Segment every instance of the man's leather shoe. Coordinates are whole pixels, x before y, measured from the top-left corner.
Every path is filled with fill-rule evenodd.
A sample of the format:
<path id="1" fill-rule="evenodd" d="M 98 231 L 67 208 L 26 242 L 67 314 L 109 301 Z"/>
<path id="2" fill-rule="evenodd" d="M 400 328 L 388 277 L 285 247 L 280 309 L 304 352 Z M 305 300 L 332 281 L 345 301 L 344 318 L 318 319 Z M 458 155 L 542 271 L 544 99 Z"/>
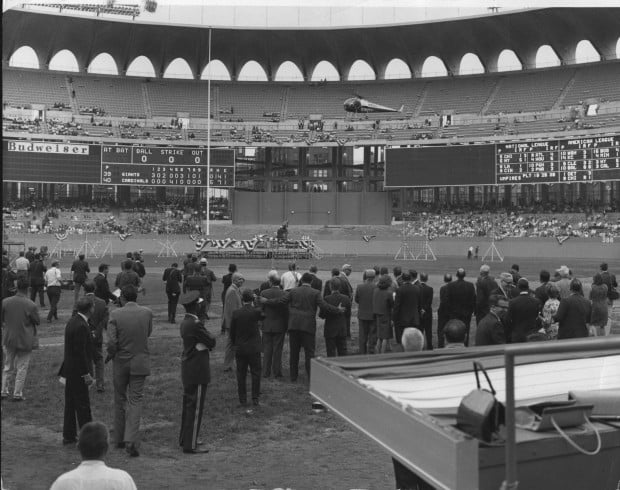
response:
<path id="1" fill-rule="evenodd" d="M 209 452 L 209 450 L 204 448 L 198 448 L 194 449 L 183 449 L 183 453 L 188 454 L 204 454 Z"/>
<path id="2" fill-rule="evenodd" d="M 133 443 L 128 443 L 130 444 L 126 444 L 125 449 L 126 453 L 131 457 L 136 457 L 140 456 L 140 454 L 136 447 Z"/>

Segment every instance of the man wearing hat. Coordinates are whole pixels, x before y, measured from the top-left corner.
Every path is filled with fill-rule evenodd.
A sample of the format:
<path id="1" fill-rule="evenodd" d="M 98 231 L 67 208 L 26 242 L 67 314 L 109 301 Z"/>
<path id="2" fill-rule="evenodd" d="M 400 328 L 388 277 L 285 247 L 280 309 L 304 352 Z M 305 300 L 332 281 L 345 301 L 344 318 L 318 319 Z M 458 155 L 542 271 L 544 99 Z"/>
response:
<path id="1" fill-rule="evenodd" d="M 438 347 L 443 348 L 445 344 L 445 338 L 443 332 L 444 327 L 449 319 L 448 290 L 448 286 L 452 281 L 452 275 L 449 273 L 445 273 L 443 280 L 444 284 L 439 288 L 439 304 L 437 312 L 437 329 Z"/>
<path id="2" fill-rule="evenodd" d="M 526 342 L 529 335 L 534 333 L 538 330 L 536 320 L 541 309 L 539 300 L 530 294 L 528 280 L 522 277 L 518 280 L 517 287 L 519 295 L 509 301 L 508 309 L 505 318 L 504 324 L 506 328 L 507 337 L 511 343 Z"/>
<path id="3" fill-rule="evenodd" d="M 207 320 L 206 305 L 206 297 L 210 294 L 212 290 L 210 277 L 206 274 L 202 274 L 202 269 L 198 269 L 186 277 L 184 285 L 187 292 L 195 291 L 199 292 L 200 296 L 203 300 L 199 306 L 198 315 L 201 320 Z M 205 261 L 203 264 L 206 268 L 206 259 L 200 259 Z M 213 274 L 210 270 L 211 274 Z"/>
<path id="4" fill-rule="evenodd" d="M 201 313 L 203 318 L 209 319 L 208 312 L 209 311 L 212 299 L 213 284 L 217 281 L 217 279 L 213 271 L 208 268 L 208 261 L 206 257 L 202 257 L 200 261 L 200 275 L 207 279 L 206 286 L 202 289 L 201 294 L 203 300 Z"/>
<path id="5" fill-rule="evenodd" d="M 181 359 L 181 375 L 184 390 L 182 416 L 179 443 L 185 453 L 190 454 L 205 453 L 209 450 L 198 448 L 198 433 L 200 429 L 206 391 L 210 378 L 209 351 L 215 347 L 216 343 L 215 337 L 207 331 L 204 325 L 197 316 L 199 305 L 203 300 L 196 289 L 183 294 L 178 301 L 185 307 L 186 313 L 180 327 L 180 332 L 183 343 L 183 351 Z"/>

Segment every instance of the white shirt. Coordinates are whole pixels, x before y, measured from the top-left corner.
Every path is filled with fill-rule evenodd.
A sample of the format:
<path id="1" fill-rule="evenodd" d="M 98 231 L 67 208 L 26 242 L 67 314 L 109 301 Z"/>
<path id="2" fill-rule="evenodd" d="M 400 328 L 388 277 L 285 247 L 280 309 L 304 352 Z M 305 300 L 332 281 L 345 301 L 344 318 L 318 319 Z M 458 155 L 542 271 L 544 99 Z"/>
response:
<path id="1" fill-rule="evenodd" d="M 298 283 L 301 276 L 299 272 L 295 271 L 290 271 L 285 272 L 281 277 L 281 285 L 283 290 L 286 291 L 298 286 Z"/>
<path id="2" fill-rule="evenodd" d="M 51 267 L 50 269 L 46 271 L 45 276 L 45 282 L 47 287 L 54 286 L 61 286 L 61 273 L 59 269 L 55 267 Z"/>
<path id="3" fill-rule="evenodd" d="M 29 270 L 30 261 L 25 257 L 21 256 L 15 260 L 15 266 L 16 270 L 20 270 L 25 271 Z"/>
<path id="4" fill-rule="evenodd" d="M 49 489 L 52 490 L 138 490 L 132 478 L 126 471 L 118 469 L 110 468 L 101 460 L 85 460 L 76 468 L 59 476 Z"/>

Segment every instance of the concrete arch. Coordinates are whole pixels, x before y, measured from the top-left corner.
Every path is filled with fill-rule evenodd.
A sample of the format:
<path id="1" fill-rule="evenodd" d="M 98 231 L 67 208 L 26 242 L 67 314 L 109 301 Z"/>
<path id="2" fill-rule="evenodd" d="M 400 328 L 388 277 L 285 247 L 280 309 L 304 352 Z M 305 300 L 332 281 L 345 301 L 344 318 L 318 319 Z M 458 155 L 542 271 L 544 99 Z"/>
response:
<path id="1" fill-rule="evenodd" d="M 303 81 L 304 79 L 303 74 L 299 67 L 295 63 L 291 61 L 286 61 L 282 63 L 277 69 L 274 76 L 274 81 Z"/>
<path id="2" fill-rule="evenodd" d="M 163 78 L 188 79 L 194 79 L 194 75 L 187 61 L 183 58 L 179 57 L 171 61 L 165 69 L 163 74 Z"/>
<path id="3" fill-rule="evenodd" d="M 152 62 L 150 59 L 143 55 L 140 55 L 132 60 L 127 66 L 126 75 L 128 76 L 147 77 L 156 78 L 156 71 Z"/>
<path id="4" fill-rule="evenodd" d="M 210 75 L 211 80 L 224 80 L 231 81 L 231 74 L 226 65 L 219 59 L 212 60 L 205 66 L 200 75 L 200 80 L 208 80 Z"/>
<path id="5" fill-rule="evenodd" d="M 240 81 L 267 81 L 268 79 L 267 71 L 258 62 L 254 60 L 250 60 L 245 63 L 242 67 L 238 73 L 237 80 Z M 254 73 L 258 73 L 258 75 L 252 74 Z"/>
<path id="6" fill-rule="evenodd" d="M 312 81 L 319 81 L 323 80 L 332 81 L 339 81 L 341 78 L 339 73 L 335 66 L 331 62 L 324 60 L 322 60 L 315 65 L 311 72 L 309 80 Z"/>
<path id="7" fill-rule="evenodd" d="M 505 49 L 498 54 L 497 63 L 497 71 L 500 72 L 522 70 L 523 68 L 522 62 L 514 51 L 510 49 Z"/>
<path id="8" fill-rule="evenodd" d="M 113 57 L 108 53 L 104 52 L 97 55 L 92 59 L 87 68 L 87 73 L 105 74 L 109 74 L 118 75 L 119 73 L 118 67 Z"/>
<path id="9" fill-rule="evenodd" d="M 379 74 L 381 79 L 408 79 L 412 77 L 412 72 L 408 64 L 403 60 L 399 58 L 394 58 L 387 63 L 383 72 Z"/>
<path id="10" fill-rule="evenodd" d="M 601 55 L 594 46 L 590 40 L 584 39 L 579 41 L 576 45 L 575 50 L 575 63 L 585 63 L 599 61 L 602 59 Z"/>
<path id="11" fill-rule="evenodd" d="M 561 65 L 561 61 L 559 57 L 555 51 L 551 46 L 547 44 L 539 47 L 536 53 L 536 57 L 535 66 L 537 68 L 552 67 Z"/>
<path id="12" fill-rule="evenodd" d="M 376 80 L 376 74 L 370 64 L 364 60 L 358 59 L 353 62 L 350 67 L 347 73 L 346 80 Z"/>
<path id="13" fill-rule="evenodd" d="M 9 66 L 14 67 L 32 68 L 39 69 L 41 68 L 41 61 L 37 53 L 31 46 L 26 45 L 20 47 L 14 51 L 9 59 Z"/>
<path id="14" fill-rule="evenodd" d="M 77 58 L 74 53 L 70 50 L 66 49 L 62 49 L 54 54 L 50 59 L 49 66 L 50 70 L 60 71 L 75 72 L 79 72 L 79 64 Z"/>
<path id="15" fill-rule="evenodd" d="M 431 77 L 448 76 L 448 70 L 443 60 L 436 56 L 428 56 L 424 61 L 422 65 L 421 72 L 421 77 Z"/>
<path id="16" fill-rule="evenodd" d="M 477 74 L 483 74 L 485 70 L 484 66 L 478 55 L 470 52 L 463 55 L 460 61 L 458 69 L 458 75 Z"/>

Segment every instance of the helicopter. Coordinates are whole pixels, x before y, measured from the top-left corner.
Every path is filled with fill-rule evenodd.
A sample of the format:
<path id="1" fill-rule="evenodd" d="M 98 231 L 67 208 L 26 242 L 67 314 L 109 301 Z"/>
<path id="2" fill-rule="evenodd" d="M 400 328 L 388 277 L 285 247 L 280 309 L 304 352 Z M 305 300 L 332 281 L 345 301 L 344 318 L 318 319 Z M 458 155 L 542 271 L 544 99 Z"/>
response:
<path id="1" fill-rule="evenodd" d="M 356 93 L 355 97 L 348 98 L 344 103 L 344 108 L 346 112 L 357 113 L 371 113 L 394 112 L 402 112 L 405 105 L 401 105 L 399 109 L 395 109 L 377 104 L 369 101 Z"/>

